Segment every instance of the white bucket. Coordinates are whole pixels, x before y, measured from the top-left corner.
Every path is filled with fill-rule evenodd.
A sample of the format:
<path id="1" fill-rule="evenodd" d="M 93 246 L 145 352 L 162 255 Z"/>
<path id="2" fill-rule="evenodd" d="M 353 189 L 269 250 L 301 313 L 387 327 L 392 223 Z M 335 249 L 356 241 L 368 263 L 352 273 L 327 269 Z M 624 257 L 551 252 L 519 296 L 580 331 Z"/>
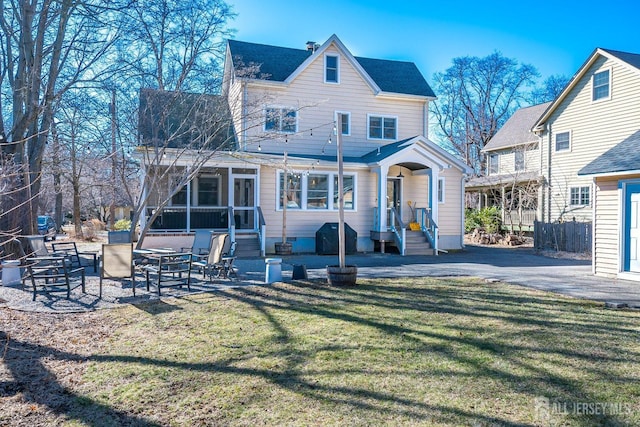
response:
<path id="1" fill-rule="evenodd" d="M 6 261 L 2 261 L 2 284 L 5 286 L 18 284 L 21 282 L 20 265 L 20 261 L 16 260 L 8 260 Z"/>

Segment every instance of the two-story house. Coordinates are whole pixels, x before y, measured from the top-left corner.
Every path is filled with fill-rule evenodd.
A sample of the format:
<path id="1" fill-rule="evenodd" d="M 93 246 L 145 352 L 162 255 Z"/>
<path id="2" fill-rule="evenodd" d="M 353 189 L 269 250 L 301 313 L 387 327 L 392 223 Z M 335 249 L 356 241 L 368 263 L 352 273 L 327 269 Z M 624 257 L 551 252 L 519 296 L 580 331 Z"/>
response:
<path id="1" fill-rule="evenodd" d="M 257 234 L 263 254 L 273 252 L 275 243 L 281 240 L 283 224 L 283 200 L 286 200 L 286 230 L 294 252 L 314 252 L 316 231 L 327 222 L 338 222 L 338 192 L 345 194 L 345 222 L 357 232 L 357 251 L 372 251 L 385 243 L 397 246 L 401 253 L 424 252 L 423 248 L 458 249 L 463 247 L 464 219 L 464 176 L 470 172 L 462 162 L 428 139 L 428 109 L 435 95 L 414 63 L 354 57 L 335 34 L 321 45 L 309 42 L 305 50 L 229 40 L 226 53 L 222 99 L 226 100 L 235 135 L 235 148 L 222 150 L 202 167 L 205 173 L 195 177 L 168 210 L 186 218 L 176 230 L 190 231 L 196 228 L 194 211 L 209 212 L 216 209 L 220 216 L 215 223 L 199 221 L 212 229 L 228 229 L 235 238 Z M 338 188 L 337 141 L 341 141 L 344 158 L 343 189 Z M 419 222 L 421 230 L 417 233 L 423 242 L 411 246 L 407 228 L 409 222 Z"/>
<path id="2" fill-rule="evenodd" d="M 553 216 L 557 204 L 553 200 L 554 187 L 562 189 L 566 187 L 562 180 L 564 174 L 576 174 L 569 187 L 570 206 L 584 207 L 579 213 L 593 222 L 593 272 L 598 275 L 636 280 L 640 280 L 640 131 L 640 55 L 603 49 L 596 49 L 581 68 L 572 81 L 537 124 L 543 136 L 549 143 L 548 155 L 552 159 L 549 163 L 552 179 L 551 203 L 549 209 Z"/>
<path id="3" fill-rule="evenodd" d="M 540 189 L 543 183 L 539 138 L 531 129 L 541 115 L 550 106 L 550 102 L 518 109 L 488 142 L 482 150 L 487 160 L 486 175 L 470 179 L 465 186 L 467 196 L 473 207 L 500 206 L 503 224 L 515 230 L 531 231 L 538 213 Z"/>

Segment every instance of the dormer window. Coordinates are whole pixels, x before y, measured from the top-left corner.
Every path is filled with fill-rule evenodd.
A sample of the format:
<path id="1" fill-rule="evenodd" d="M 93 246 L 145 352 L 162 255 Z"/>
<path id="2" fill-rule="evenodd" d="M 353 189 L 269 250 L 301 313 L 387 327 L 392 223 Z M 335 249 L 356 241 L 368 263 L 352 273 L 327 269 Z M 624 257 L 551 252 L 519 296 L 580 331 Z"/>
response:
<path id="1" fill-rule="evenodd" d="M 593 95 L 592 100 L 595 101 L 603 99 L 608 99 L 610 96 L 610 70 L 605 70 L 594 74 L 592 78 Z"/>
<path id="2" fill-rule="evenodd" d="M 339 83 L 339 57 L 336 55 L 325 55 L 325 83 Z"/>

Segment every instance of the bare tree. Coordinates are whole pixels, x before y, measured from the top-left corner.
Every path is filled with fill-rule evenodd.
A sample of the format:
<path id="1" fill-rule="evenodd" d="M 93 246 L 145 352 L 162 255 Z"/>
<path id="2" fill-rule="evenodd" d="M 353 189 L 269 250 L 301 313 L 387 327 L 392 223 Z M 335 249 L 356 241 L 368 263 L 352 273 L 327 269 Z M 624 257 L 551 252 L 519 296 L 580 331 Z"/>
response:
<path id="1" fill-rule="evenodd" d="M 98 80 L 106 71 L 104 64 L 100 68 L 95 65 L 106 55 L 118 33 L 105 13 L 113 10 L 114 3 L 100 0 L 37 0 L 27 1 L 9 0 L 0 2 L 0 41 L 2 48 L 2 60 L 0 74 L 0 87 L 7 98 L 0 99 L 0 147 L 18 167 L 25 170 L 24 176 L 16 182 L 14 190 L 20 190 L 17 202 L 22 207 L 14 212 L 21 233 L 32 233 L 34 229 L 38 196 L 40 191 L 43 155 L 55 112 L 56 103 L 69 88 L 87 79 Z"/>
<path id="2" fill-rule="evenodd" d="M 484 160 L 480 151 L 525 99 L 525 90 L 533 85 L 538 73 L 533 66 L 525 64 L 519 65 L 516 60 L 503 57 L 500 53 L 496 52 L 483 58 L 473 57 L 461 57 L 453 59 L 453 65 L 443 73 L 435 73 L 434 78 L 438 99 L 433 105 L 433 113 L 436 119 L 439 136 L 445 141 L 448 149 L 462 157 L 478 176 L 484 169 Z"/>
<path id="3" fill-rule="evenodd" d="M 570 80 L 570 78 L 564 75 L 551 75 L 545 79 L 541 86 L 534 88 L 530 93 L 527 100 L 533 105 L 553 101 L 562 91 L 566 86 Z"/>

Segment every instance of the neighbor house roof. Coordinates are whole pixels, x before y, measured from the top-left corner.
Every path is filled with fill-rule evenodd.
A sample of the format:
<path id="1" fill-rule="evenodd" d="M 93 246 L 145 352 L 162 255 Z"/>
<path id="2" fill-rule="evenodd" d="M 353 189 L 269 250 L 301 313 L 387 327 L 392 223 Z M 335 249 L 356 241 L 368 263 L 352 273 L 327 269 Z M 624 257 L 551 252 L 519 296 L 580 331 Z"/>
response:
<path id="1" fill-rule="evenodd" d="M 623 62 L 636 71 L 640 73 L 640 54 L 636 54 L 632 53 L 600 48 L 596 48 L 574 75 L 563 90 L 540 117 L 533 126 L 531 130 L 536 130 L 541 129 L 544 124 L 554 111 L 557 106 L 562 102 L 600 56 L 603 56 L 610 59 L 616 59 Z"/>
<path id="2" fill-rule="evenodd" d="M 534 124 L 545 110 L 551 105 L 551 101 L 542 104 L 521 108 L 516 111 L 489 141 L 482 150 L 484 152 L 491 151 L 537 142 L 538 138 L 531 130 Z"/>
<path id="3" fill-rule="evenodd" d="M 582 168 L 577 175 L 612 175 L 621 174 L 627 172 L 636 172 L 640 171 L 640 129 L 633 134 L 592 161 Z"/>
<path id="4" fill-rule="evenodd" d="M 310 56 L 323 54 L 321 50 L 312 51 L 312 50 L 281 47 L 233 40 L 229 40 L 228 45 L 234 67 L 238 70 L 243 67 L 260 65 L 260 69 L 253 78 L 278 82 L 285 82 Z M 436 96 L 414 63 L 410 62 L 356 57 L 352 57 L 347 50 L 345 54 L 349 58 L 353 58 L 362 69 L 383 92 L 432 97 Z M 337 37 L 333 36 L 329 41 L 335 40 L 340 48 L 346 50 Z"/>
<path id="5" fill-rule="evenodd" d="M 503 186 L 514 184 L 530 182 L 540 182 L 543 178 L 539 173 L 532 171 L 520 172 L 513 174 L 504 174 L 475 177 L 468 180 L 465 184 L 465 190 L 477 190 L 489 188 L 497 188 Z"/>
<path id="6" fill-rule="evenodd" d="M 138 125 L 140 145 L 154 145 L 169 148 L 183 147 L 212 149 L 234 149 L 236 144 L 229 108 L 225 98 L 221 96 L 157 90 L 153 89 L 141 89 Z"/>

